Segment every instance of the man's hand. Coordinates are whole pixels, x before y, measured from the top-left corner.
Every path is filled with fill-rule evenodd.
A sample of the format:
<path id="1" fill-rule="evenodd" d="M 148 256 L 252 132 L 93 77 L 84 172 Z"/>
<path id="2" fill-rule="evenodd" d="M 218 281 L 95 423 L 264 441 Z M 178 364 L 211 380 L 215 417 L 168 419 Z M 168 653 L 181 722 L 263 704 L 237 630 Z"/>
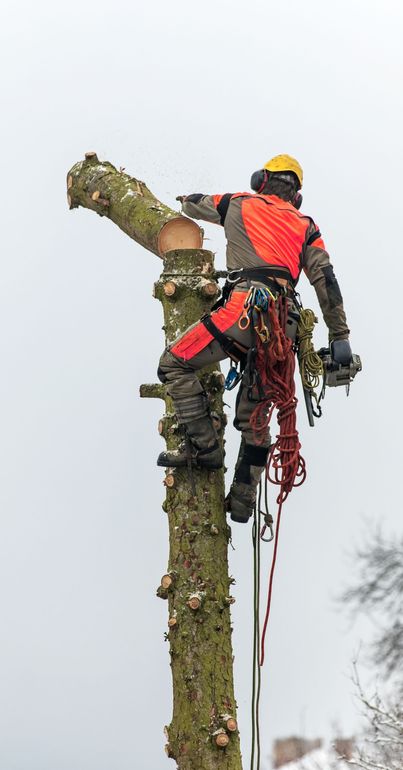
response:
<path id="1" fill-rule="evenodd" d="M 180 203 L 184 203 L 183 202 L 186 198 L 186 196 L 184 195 L 180 195 L 176 197 L 176 201 L 179 201 Z"/>
<path id="2" fill-rule="evenodd" d="M 332 360 L 336 363 L 342 366 L 347 366 L 351 363 L 352 359 L 352 350 L 350 344 L 348 340 L 335 340 L 331 342 L 330 348 Z"/>

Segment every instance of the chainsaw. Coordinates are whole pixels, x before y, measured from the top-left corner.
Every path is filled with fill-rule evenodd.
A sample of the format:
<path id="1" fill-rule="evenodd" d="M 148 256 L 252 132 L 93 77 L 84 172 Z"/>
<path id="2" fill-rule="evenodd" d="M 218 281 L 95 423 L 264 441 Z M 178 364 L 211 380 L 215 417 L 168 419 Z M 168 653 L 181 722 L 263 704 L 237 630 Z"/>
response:
<path id="1" fill-rule="evenodd" d="M 334 387 L 345 386 L 347 396 L 349 395 L 350 385 L 357 373 L 362 370 L 362 365 L 360 356 L 356 354 L 351 355 L 350 363 L 340 364 L 333 359 L 330 347 L 323 347 L 316 352 L 322 360 L 323 372 L 322 371 L 323 383 L 320 395 L 316 400 L 316 404 L 313 403 L 312 391 L 304 388 L 304 394 L 308 417 L 309 425 L 314 427 L 314 417 L 319 418 L 322 414 L 320 403 L 324 398 L 326 387 Z"/>

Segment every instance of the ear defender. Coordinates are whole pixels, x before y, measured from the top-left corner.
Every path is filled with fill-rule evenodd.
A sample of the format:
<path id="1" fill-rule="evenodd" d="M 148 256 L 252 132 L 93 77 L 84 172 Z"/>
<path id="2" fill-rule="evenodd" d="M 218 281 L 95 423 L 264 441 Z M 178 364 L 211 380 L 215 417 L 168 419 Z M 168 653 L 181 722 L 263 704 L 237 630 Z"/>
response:
<path id="1" fill-rule="evenodd" d="M 250 184 L 251 189 L 256 193 L 260 193 L 264 188 L 268 181 L 270 172 L 265 169 L 261 169 L 254 172 L 251 177 Z M 302 204 L 303 197 L 301 192 L 297 191 L 294 197 L 291 202 L 294 207 L 299 210 Z"/>
<path id="2" fill-rule="evenodd" d="M 303 198 L 302 194 L 298 191 L 295 196 L 292 202 L 293 206 L 298 210 L 300 209 L 302 204 Z"/>
<path id="3" fill-rule="evenodd" d="M 260 193 L 266 184 L 268 179 L 268 174 L 265 169 L 261 169 L 254 172 L 251 177 L 250 184 L 251 189 L 256 193 Z"/>

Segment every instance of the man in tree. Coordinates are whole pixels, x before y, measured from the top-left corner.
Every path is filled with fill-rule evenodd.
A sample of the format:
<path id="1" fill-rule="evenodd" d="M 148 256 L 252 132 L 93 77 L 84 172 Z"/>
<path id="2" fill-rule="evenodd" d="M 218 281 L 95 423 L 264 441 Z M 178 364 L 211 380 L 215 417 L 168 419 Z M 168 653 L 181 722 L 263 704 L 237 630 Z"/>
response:
<path id="1" fill-rule="evenodd" d="M 251 186 L 254 192 L 217 195 L 194 194 L 181 197 L 183 212 L 190 217 L 215 223 L 224 227 L 227 243 L 227 267 L 229 274 L 221 306 L 190 328 L 165 350 L 160 360 L 158 374 L 173 400 L 179 424 L 184 426 L 188 445 L 176 452 L 165 451 L 159 455 L 158 465 L 166 467 L 185 467 L 190 461 L 194 467 L 216 469 L 222 466 L 223 458 L 216 431 L 210 416 L 207 399 L 196 373 L 202 368 L 228 357 L 237 363 L 255 343 L 248 304 L 255 295 L 253 289 L 259 289 L 273 300 L 286 293 L 289 300 L 289 310 L 293 313 L 293 293 L 302 269 L 315 289 L 325 322 L 328 327 L 333 359 L 340 364 L 348 364 L 351 359 L 348 328 L 341 293 L 320 232 L 312 218 L 301 213 L 303 170 L 298 161 L 288 155 L 280 155 L 271 159 L 263 168 L 252 175 Z M 242 442 L 227 503 L 233 521 L 246 522 L 252 514 L 256 498 L 256 489 L 268 456 L 270 436 L 268 431 L 263 443 L 257 443 L 249 420 L 257 402 L 250 399 L 250 391 L 243 382 L 238 395 L 234 425 L 242 434 Z"/>

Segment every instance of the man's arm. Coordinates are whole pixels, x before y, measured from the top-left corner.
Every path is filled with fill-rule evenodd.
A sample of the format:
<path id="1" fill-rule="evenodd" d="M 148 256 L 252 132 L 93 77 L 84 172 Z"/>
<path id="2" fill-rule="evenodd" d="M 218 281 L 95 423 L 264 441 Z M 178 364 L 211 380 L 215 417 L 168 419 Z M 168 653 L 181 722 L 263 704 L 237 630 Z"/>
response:
<path id="1" fill-rule="evenodd" d="M 195 219 L 200 219 L 214 223 L 223 225 L 232 194 L 227 193 L 223 195 L 215 195 L 193 194 L 182 197 L 182 209 L 184 214 Z"/>
<path id="2" fill-rule="evenodd" d="M 348 339 L 350 331 L 348 327 L 340 288 L 319 230 L 313 222 L 308 231 L 303 262 L 303 268 L 311 284 L 315 289 L 324 319 L 329 331 L 329 341 Z"/>

